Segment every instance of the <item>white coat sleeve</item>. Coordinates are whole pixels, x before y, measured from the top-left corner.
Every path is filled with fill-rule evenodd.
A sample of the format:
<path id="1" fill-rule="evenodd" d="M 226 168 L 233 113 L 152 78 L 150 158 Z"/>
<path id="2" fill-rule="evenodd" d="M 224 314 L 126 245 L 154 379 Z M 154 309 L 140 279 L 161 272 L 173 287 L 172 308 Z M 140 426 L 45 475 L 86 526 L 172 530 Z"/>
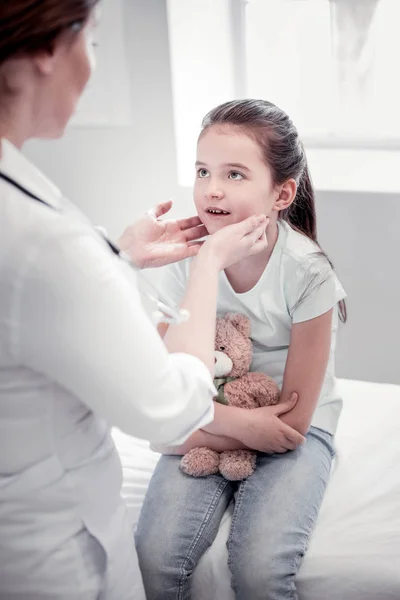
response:
<path id="1" fill-rule="evenodd" d="M 86 233 L 64 228 L 61 218 L 50 232 L 40 242 L 30 248 L 23 273 L 15 291 L 15 308 L 17 327 L 14 333 L 14 349 L 16 357 L 26 366 L 43 374 L 72 393 L 96 413 L 128 434 L 162 444 L 181 444 L 192 433 L 212 420 L 214 388 L 212 379 L 205 365 L 195 357 L 183 354 L 169 354 L 153 325 L 143 309 L 137 289 L 126 275 L 120 261 L 93 232 Z"/>

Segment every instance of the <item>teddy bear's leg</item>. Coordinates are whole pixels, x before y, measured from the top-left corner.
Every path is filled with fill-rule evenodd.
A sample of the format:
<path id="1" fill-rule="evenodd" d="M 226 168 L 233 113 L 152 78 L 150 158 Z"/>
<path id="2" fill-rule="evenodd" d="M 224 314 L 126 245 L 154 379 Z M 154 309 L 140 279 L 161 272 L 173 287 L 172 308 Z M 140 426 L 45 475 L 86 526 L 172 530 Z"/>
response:
<path id="1" fill-rule="evenodd" d="M 219 470 L 225 479 L 232 481 L 239 481 L 247 478 L 254 472 L 256 465 L 256 453 L 248 450 L 237 450 L 233 451 L 225 451 L 221 453 Z"/>
<path id="2" fill-rule="evenodd" d="M 191 450 L 185 455 L 182 458 L 180 465 L 181 470 L 188 475 L 195 477 L 202 477 L 217 473 L 219 472 L 220 454 L 217 452 L 205 447 L 201 447 L 199 448 L 195 448 Z"/>

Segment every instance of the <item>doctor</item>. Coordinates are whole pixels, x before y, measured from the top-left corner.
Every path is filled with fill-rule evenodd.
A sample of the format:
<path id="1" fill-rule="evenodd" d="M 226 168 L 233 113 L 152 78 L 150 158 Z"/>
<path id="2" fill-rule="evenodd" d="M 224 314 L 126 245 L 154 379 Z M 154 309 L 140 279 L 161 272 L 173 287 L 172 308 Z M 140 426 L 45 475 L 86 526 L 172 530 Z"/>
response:
<path id="1" fill-rule="evenodd" d="M 15 0 L 0 3 L 0 453 L 0 600 L 127 600 L 133 598 L 133 538 L 120 495 L 121 465 L 109 432 L 113 425 L 130 434 L 161 444 L 178 444 L 213 418 L 213 349 L 218 271 L 265 246 L 265 217 L 254 217 L 211 236 L 202 246 L 192 247 L 187 242 L 205 235 L 197 219 L 167 224 L 155 219 L 170 208 L 165 204 L 126 231 L 120 243 L 139 266 L 156 266 L 197 253 L 183 305 L 192 315 L 186 323 L 171 326 L 163 344 L 141 306 L 136 286 L 126 275 L 123 261 L 84 217 L 19 151 L 29 138 L 53 138 L 61 136 L 92 71 L 96 0 Z"/>

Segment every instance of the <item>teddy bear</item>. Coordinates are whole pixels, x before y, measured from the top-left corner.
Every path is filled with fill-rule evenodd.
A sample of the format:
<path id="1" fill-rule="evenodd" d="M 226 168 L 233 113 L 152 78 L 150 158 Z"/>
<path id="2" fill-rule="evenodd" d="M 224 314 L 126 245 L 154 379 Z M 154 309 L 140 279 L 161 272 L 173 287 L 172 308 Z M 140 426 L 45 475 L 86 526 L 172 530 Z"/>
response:
<path id="1" fill-rule="evenodd" d="M 277 404 L 279 400 L 280 392 L 279 388 L 272 378 L 263 373 L 250 372 L 253 351 L 251 337 L 251 327 L 249 318 L 243 314 L 235 313 L 228 313 L 222 318 L 217 318 L 215 344 L 215 374 L 214 383 L 218 393 L 214 400 L 227 405 L 249 409 Z M 191 450 L 183 456 L 180 465 L 181 470 L 188 475 L 196 477 L 203 477 L 220 472 L 225 479 L 233 481 L 239 481 L 247 478 L 254 472 L 256 465 L 256 452 L 247 450 L 224 451 L 220 453 L 206 447 L 199 447 Z"/>

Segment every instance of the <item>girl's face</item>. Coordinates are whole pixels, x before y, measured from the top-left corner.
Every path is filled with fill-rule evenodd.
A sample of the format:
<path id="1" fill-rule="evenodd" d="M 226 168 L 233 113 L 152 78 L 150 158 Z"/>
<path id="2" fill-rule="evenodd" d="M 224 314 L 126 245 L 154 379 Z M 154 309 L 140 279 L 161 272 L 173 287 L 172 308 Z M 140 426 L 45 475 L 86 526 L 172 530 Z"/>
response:
<path id="1" fill-rule="evenodd" d="M 264 161 L 258 144 L 250 137 L 235 127 L 224 125 L 215 125 L 207 129 L 200 137 L 197 148 L 196 175 L 194 190 L 194 199 L 198 215 L 210 234 L 227 225 L 239 222 L 256 213 L 263 213 L 270 217 L 272 211 L 278 211 L 276 204 L 279 194 L 274 184 L 271 170 Z"/>

